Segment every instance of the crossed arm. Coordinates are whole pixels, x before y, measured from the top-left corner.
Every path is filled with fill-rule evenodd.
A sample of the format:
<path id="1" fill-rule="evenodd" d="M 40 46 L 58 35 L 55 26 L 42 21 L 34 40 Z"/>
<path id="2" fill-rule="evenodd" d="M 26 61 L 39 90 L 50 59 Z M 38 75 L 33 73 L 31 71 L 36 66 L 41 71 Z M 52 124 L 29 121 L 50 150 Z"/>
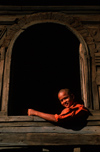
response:
<path id="1" fill-rule="evenodd" d="M 28 116 L 32 116 L 33 115 L 38 116 L 46 120 L 54 122 L 58 122 L 57 121 L 54 114 L 49 114 L 37 111 L 33 109 L 28 109 Z"/>

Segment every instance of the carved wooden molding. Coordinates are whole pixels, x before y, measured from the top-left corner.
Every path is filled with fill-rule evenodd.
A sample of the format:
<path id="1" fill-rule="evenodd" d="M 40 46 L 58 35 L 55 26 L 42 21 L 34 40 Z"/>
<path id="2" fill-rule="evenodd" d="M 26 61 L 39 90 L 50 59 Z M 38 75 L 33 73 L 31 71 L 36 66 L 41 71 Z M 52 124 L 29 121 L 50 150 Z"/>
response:
<path id="1" fill-rule="evenodd" d="M 17 23 L 17 24 L 12 25 L 9 29 L 8 28 L 6 39 L 5 37 L 3 44 L 2 42 L 2 46 L 8 47 L 10 43 L 11 40 L 17 31 L 18 32 L 20 30 L 24 30 L 28 27 L 36 23 L 49 22 L 53 22 L 63 24 L 69 26 L 73 28 L 81 34 L 84 39 L 86 38 L 86 39 L 88 43 L 88 37 L 90 41 L 90 37 L 88 32 L 87 29 L 85 29 L 81 23 L 78 19 L 78 18 L 73 17 L 65 14 L 64 13 L 52 12 L 46 12 L 44 13 L 38 13 L 31 15 L 24 16 L 24 17 L 19 19 Z"/>
<path id="2" fill-rule="evenodd" d="M 95 54 L 95 62 L 96 66 L 100 66 L 100 52 L 96 53 Z"/>
<path id="3" fill-rule="evenodd" d="M 0 39 L 1 39 L 7 30 L 6 26 L 2 26 L 1 28 L 0 26 Z"/>

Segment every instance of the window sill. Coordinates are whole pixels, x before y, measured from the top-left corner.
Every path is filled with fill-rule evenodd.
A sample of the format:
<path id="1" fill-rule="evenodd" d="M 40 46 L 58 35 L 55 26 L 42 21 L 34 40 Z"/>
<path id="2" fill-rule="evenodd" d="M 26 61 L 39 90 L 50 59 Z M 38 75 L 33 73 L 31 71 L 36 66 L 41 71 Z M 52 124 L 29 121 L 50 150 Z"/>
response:
<path id="1" fill-rule="evenodd" d="M 39 117 L 35 116 L 0 116 L 0 122 L 18 122 L 16 121 L 21 122 L 35 121 L 39 122 L 40 121 L 47 121 Z"/>

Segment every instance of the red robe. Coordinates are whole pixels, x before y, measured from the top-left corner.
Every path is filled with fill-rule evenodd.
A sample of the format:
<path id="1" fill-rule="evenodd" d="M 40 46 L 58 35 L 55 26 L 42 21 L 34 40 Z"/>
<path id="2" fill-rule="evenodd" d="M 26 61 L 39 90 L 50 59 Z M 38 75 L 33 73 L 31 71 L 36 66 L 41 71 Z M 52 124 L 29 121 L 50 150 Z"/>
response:
<path id="1" fill-rule="evenodd" d="M 87 117 L 89 112 L 87 109 L 87 108 L 84 107 L 84 105 L 76 103 L 74 103 L 71 107 L 67 108 L 66 108 L 63 110 L 62 111 L 60 114 L 55 114 L 56 121 L 58 122 L 62 120 L 68 121 L 66 120 L 72 120 L 73 118 L 73 120 L 78 118 L 82 119 Z"/>

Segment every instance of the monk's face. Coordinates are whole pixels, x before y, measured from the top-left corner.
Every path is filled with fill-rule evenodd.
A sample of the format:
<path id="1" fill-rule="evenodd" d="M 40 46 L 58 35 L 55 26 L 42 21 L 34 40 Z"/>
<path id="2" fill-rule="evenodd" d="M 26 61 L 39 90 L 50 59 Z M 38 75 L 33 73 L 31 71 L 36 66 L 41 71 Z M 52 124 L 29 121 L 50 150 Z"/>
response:
<path id="1" fill-rule="evenodd" d="M 74 100 L 74 95 L 72 94 L 73 95 L 69 95 L 66 91 L 62 91 L 64 92 L 60 92 L 58 95 L 58 99 L 60 100 L 62 106 L 65 106 L 63 107 L 68 108 L 73 104 Z"/>

